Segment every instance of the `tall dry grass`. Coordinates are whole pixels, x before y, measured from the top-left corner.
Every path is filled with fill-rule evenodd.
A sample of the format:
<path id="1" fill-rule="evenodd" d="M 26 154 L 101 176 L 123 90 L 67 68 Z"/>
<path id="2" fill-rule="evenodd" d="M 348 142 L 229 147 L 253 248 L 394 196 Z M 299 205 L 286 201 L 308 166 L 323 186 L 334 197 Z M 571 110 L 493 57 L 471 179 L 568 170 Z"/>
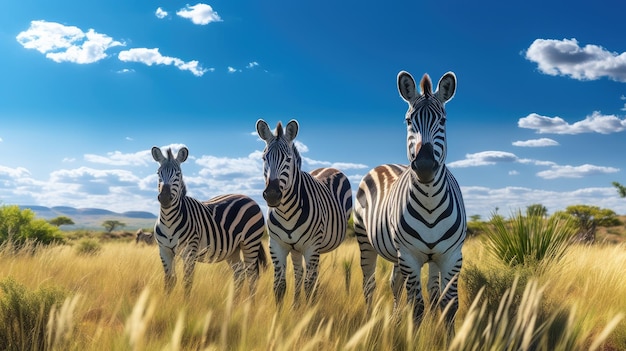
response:
<path id="1" fill-rule="evenodd" d="M 64 291 L 66 298 L 53 306 L 46 321 L 45 349 L 53 350 L 392 350 L 426 350 L 565 349 L 571 350 L 584 349 L 609 350 L 626 348 L 626 326 L 622 317 L 626 309 L 621 297 L 626 296 L 626 285 L 620 277 L 625 267 L 626 247 L 576 247 L 568 250 L 560 261 L 525 280 L 526 284 L 514 277 L 494 308 L 481 298 L 479 292 L 469 288 L 462 274 L 460 285 L 461 304 L 454 337 L 448 335 L 437 313 L 428 313 L 419 328 L 411 323 L 410 308 L 405 308 L 399 318 L 391 318 L 392 298 L 388 284 L 390 265 L 380 259 L 377 271 L 378 287 L 372 314 L 367 316 L 362 295 L 358 246 L 351 239 L 335 252 L 322 256 L 317 301 L 309 305 L 293 301 L 293 277 L 289 275 L 287 296 L 282 309 L 274 305 L 271 268 L 262 273 L 255 296 L 250 296 L 247 288 L 238 293 L 233 291 L 232 276 L 227 264 L 198 264 L 191 295 L 186 301 L 180 283 L 169 297 L 163 294 L 163 274 L 157 247 L 124 243 L 108 243 L 91 255 L 82 254 L 73 246 L 39 247 L 17 252 L 7 248 L 0 250 L 0 280 L 11 278 L 30 292 L 45 287 Z M 512 268 L 503 268 L 491 261 L 478 241 L 469 240 L 464 250 L 465 263 L 485 272 L 503 269 L 513 277 L 517 274 Z"/>

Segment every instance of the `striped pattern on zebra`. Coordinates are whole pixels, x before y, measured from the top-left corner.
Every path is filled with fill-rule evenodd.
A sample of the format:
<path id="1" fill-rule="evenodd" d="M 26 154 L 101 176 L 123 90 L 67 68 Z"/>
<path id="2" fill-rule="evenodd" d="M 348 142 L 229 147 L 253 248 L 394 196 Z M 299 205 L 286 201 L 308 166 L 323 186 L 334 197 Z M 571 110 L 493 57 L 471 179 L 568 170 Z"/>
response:
<path id="1" fill-rule="evenodd" d="M 291 254 L 295 278 L 295 302 L 299 302 L 304 276 L 304 292 L 307 300 L 313 298 L 317 283 L 320 255 L 334 250 L 344 241 L 348 219 L 352 210 L 352 194 L 349 180 L 342 172 L 333 168 L 321 168 L 308 173 L 301 170 L 302 159 L 294 143 L 299 127 L 297 120 L 291 120 L 283 130 L 282 124 L 278 122 L 275 135 L 264 120 L 258 120 L 256 126 L 258 134 L 266 143 L 263 156 L 266 187 L 263 194 L 268 206 L 267 224 L 269 235 L 269 248 L 274 267 L 274 292 L 277 303 L 283 303 L 286 287 L 286 273 L 287 256 Z M 306 267 L 303 269 L 303 259 Z"/>
<path id="2" fill-rule="evenodd" d="M 210 262 L 227 261 L 233 270 L 236 287 L 238 290 L 245 276 L 249 279 L 251 289 L 254 293 L 260 267 L 267 266 L 267 257 L 262 245 L 265 223 L 261 209 L 255 201 L 245 195 L 235 194 L 220 195 L 206 202 L 202 202 L 186 195 L 186 188 L 180 166 L 188 158 L 188 148 L 182 147 L 175 157 L 169 148 L 166 157 L 158 147 L 152 147 L 152 157 L 161 165 L 157 172 L 159 179 L 159 194 L 160 210 L 154 231 L 165 273 L 165 291 L 170 293 L 176 283 L 175 264 L 175 256 L 179 255 L 183 258 L 184 272 L 183 284 L 186 296 L 190 293 L 196 261 L 201 262 Z"/>
<path id="3" fill-rule="evenodd" d="M 136 233 L 136 244 L 138 244 L 142 242 L 148 245 L 152 245 L 156 244 L 153 233 L 145 232 L 141 229 L 138 229 Z"/>
<path id="4" fill-rule="evenodd" d="M 404 285 L 406 286 L 408 301 L 413 304 L 413 318 L 418 324 L 422 317 L 424 308 L 420 276 L 422 265 L 429 264 L 428 290 L 431 308 L 438 305 L 443 309 L 447 307 L 446 318 L 449 327 L 453 328 L 454 317 L 458 308 L 457 282 L 462 263 L 462 247 L 466 234 L 466 215 L 461 192 L 457 182 L 445 165 L 446 153 L 446 112 L 444 106 L 454 95 L 456 88 L 456 76 L 450 71 L 439 80 L 437 91 L 433 93 L 431 79 L 425 74 L 421 81 L 421 95 L 417 90 L 414 78 L 408 73 L 403 71 L 398 74 L 398 87 L 401 97 L 409 104 L 406 115 L 407 131 L 407 154 L 410 165 L 387 164 L 376 167 L 364 176 L 357 191 L 354 215 L 354 229 L 360 246 L 364 293 L 367 303 L 371 306 L 375 283 L 374 274 L 378 254 L 394 264 L 391 280 L 395 308 Z"/>

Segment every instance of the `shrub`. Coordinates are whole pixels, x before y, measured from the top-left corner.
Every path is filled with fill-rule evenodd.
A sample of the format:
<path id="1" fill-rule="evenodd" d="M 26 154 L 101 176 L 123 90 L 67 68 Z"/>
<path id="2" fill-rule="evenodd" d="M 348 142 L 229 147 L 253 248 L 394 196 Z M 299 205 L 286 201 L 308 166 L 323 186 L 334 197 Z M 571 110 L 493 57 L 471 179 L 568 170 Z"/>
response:
<path id="1" fill-rule="evenodd" d="M 16 204 L 9 206 L 0 206 L 0 243 L 10 241 L 19 245 L 27 241 L 33 241 L 44 244 L 49 244 L 63 241 L 63 237 L 58 227 L 52 225 L 43 219 L 35 218 L 35 214 L 32 210 L 28 209 L 21 210 Z"/>
<path id="2" fill-rule="evenodd" d="M 513 266 L 539 263 L 544 260 L 557 259 L 563 255 L 567 246 L 577 231 L 577 227 L 573 219 L 561 216 L 552 216 L 547 219 L 540 216 L 524 216 L 519 212 L 508 221 L 500 216 L 495 216 L 491 221 L 491 225 L 486 227 L 486 246 L 490 253 L 506 264 Z"/>
<path id="3" fill-rule="evenodd" d="M 87 238 L 88 239 L 83 239 L 79 241 L 76 247 L 77 253 L 81 255 L 94 255 L 99 253 L 102 249 L 102 245 L 96 240 Z"/>
<path id="4" fill-rule="evenodd" d="M 28 291 L 25 287 L 9 277 L 0 281 L 0 289 L 2 293 L 0 297 L 0 343 L 4 350 L 41 350 L 45 349 L 46 333 L 46 326 L 52 308 L 61 304 L 65 297 L 65 293 L 59 288 L 42 287 L 35 291 Z"/>

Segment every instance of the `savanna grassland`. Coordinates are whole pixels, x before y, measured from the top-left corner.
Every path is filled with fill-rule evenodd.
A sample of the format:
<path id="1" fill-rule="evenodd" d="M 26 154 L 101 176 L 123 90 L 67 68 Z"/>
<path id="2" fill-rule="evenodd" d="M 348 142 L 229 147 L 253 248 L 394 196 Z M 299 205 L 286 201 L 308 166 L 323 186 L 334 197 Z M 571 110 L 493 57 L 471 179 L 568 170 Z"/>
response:
<path id="1" fill-rule="evenodd" d="M 289 274 L 287 299 L 283 308 L 276 308 L 273 297 L 271 264 L 261 275 L 256 293 L 251 295 L 246 286 L 240 294 L 234 293 L 230 269 L 225 263 L 197 264 L 191 297 L 185 300 L 181 284 L 182 266 L 178 266 L 179 283 L 170 297 L 163 293 L 163 273 L 157 247 L 121 240 L 85 244 L 77 240 L 63 245 L 14 247 L 5 244 L 0 251 L 0 339 L 4 349 L 21 350 L 393 350 L 626 350 L 626 245 L 622 244 L 571 245 L 560 259 L 538 265 L 512 266 L 503 264 L 488 253 L 482 238 L 468 238 L 464 250 L 464 265 L 459 284 L 460 307 L 454 335 L 447 335 L 437 313 L 427 313 L 420 327 L 412 325 L 406 306 L 397 316 L 392 316 L 392 299 L 388 282 L 391 266 L 379 259 L 376 300 L 372 313 L 368 315 L 362 295 L 358 245 L 351 237 L 337 251 L 322 256 L 318 296 L 315 303 L 293 303 L 293 277 Z"/>

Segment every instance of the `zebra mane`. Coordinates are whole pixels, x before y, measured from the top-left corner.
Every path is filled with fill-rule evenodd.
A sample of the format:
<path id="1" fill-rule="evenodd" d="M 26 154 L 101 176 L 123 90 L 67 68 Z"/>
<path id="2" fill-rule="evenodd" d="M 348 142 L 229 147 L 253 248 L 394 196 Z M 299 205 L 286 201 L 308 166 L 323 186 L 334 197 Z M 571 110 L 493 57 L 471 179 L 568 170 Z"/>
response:
<path id="1" fill-rule="evenodd" d="M 294 155 L 295 161 L 295 163 L 298 169 L 301 169 L 302 161 L 300 154 L 296 146 L 295 147 L 295 143 L 292 143 L 292 151 Z"/>
<path id="2" fill-rule="evenodd" d="M 176 158 L 174 156 L 171 148 L 168 148 L 167 151 L 167 159 L 170 161 Z"/>
<path id="3" fill-rule="evenodd" d="M 430 78 L 428 74 L 424 74 L 424 75 L 420 83 L 420 87 L 422 94 L 431 96 L 432 94 L 433 96 L 432 89 L 432 83 Z"/>
<path id="4" fill-rule="evenodd" d="M 282 123 L 279 121 L 276 128 L 276 138 L 280 138 L 282 137 L 284 133 L 283 130 Z"/>

